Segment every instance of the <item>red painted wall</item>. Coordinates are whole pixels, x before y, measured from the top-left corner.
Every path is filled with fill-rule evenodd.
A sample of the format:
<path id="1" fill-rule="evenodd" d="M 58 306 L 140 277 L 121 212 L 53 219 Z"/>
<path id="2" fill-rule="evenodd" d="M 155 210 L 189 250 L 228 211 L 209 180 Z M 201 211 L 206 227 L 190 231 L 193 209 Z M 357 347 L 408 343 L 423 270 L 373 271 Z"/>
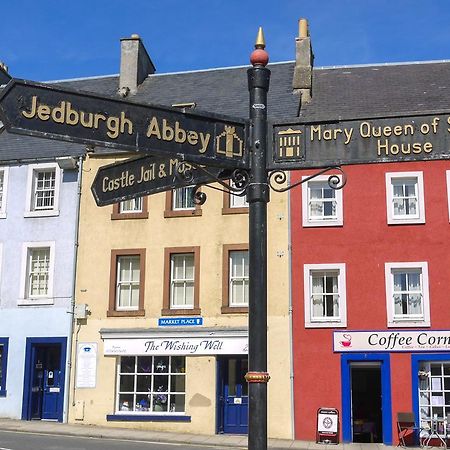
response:
<path id="1" fill-rule="evenodd" d="M 294 364 L 295 433 L 296 439 L 315 440 L 316 424 L 316 412 L 319 407 L 337 407 L 341 413 L 340 353 L 333 353 L 332 328 L 318 329 L 304 329 L 303 264 L 346 263 L 347 309 L 347 330 L 387 330 L 387 319 L 384 266 L 386 262 L 428 262 L 431 329 L 449 329 L 450 325 L 448 284 L 450 280 L 450 231 L 446 179 L 446 170 L 450 170 L 450 162 L 442 161 L 360 165 L 343 167 L 348 179 L 343 193 L 344 223 L 343 227 L 302 228 L 302 188 L 291 190 L 292 273 Z M 426 223 L 411 225 L 387 225 L 385 172 L 419 171 L 423 172 Z M 412 411 L 410 354 L 391 354 L 393 438 L 396 438 L 396 411 Z M 291 183 L 299 181 L 303 175 L 313 175 L 314 171 L 291 171 Z"/>

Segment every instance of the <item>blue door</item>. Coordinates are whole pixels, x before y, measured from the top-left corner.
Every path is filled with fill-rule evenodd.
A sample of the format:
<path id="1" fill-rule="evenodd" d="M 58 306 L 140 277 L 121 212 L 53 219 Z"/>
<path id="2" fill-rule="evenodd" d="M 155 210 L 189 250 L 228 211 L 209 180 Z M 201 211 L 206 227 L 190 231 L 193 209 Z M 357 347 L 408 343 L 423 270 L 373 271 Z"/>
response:
<path id="1" fill-rule="evenodd" d="M 220 415 L 222 423 L 219 428 L 223 433 L 238 434 L 247 434 L 248 430 L 248 386 L 244 377 L 248 370 L 248 362 L 247 357 L 228 357 L 223 360 L 221 365 L 222 389 L 222 405 L 223 411 Z"/>
<path id="2" fill-rule="evenodd" d="M 31 352 L 32 369 L 31 373 L 30 406 L 30 419 L 56 420 L 60 419 L 60 409 L 62 390 L 61 351 L 61 345 L 32 345 Z"/>

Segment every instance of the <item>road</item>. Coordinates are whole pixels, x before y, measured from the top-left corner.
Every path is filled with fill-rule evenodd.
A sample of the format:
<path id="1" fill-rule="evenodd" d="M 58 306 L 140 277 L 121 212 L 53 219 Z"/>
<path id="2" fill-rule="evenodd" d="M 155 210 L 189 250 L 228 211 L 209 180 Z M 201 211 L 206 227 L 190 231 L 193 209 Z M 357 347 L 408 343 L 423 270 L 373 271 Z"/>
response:
<path id="1" fill-rule="evenodd" d="M 151 442 L 97 438 L 64 436 L 12 431 L 0 431 L 0 450 L 125 450 L 179 450 L 183 449 L 190 450 L 206 450 L 210 449 L 221 450 L 229 450 L 233 448 L 237 449 L 240 447 L 227 447 L 192 445 L 185 443 L 176 444 L 172 443 Z"/>

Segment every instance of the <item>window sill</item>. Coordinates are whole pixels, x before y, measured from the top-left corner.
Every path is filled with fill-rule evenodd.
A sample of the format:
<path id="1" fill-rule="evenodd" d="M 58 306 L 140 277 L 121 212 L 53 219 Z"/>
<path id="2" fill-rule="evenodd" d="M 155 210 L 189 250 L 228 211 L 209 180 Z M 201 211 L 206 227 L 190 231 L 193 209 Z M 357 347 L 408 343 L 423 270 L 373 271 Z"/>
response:
<path id="1" fill-rule="evenodd" d="M 343 221 L 341 220 L 320 221 L 317 220 L 315 221 L 307 221 L 303 222 L 303 227 L 342 227 L 343 225 Z"/>
<path id="2" fill-rule="evenodd" d="M 139 219 L 147 219 L 149 216 L 148 212 L 140 212 L 134 213 L 128 212 L 130 213 L 112 213 L 111 216 L 111 220 L 120 220 Z"/>
<path id="3" fill-rule="evenodd" d="M 199 207 L 195 209 L 189 210 L 165 210 L 164 213 L 164 218 L 179 217 L 183 217 L 202 216 L 202 211 Z"/>
<path id="4" fill-rule="evenodd" d="M 33 299 L 20 299 L 17 301 L 17 305 L 20 306 L 38 306 L 53 305 L 54 303 L 54 299 L 52 298 L 37 298 Z"/>
<path id="5" fill-rule="evenodd" d="M 425 224 L 425 218 L 404 219 L 400 219 L 388 218 L 387 223 L 389 225 L 410 225 L 421 224 Z"/>
<path id="6" fill-rule="evenodd" d="M 237 207 L 233 208 L 229 207 L 226 207 L 222 208 L 222 213 L 223 215 L 242 214 L 248 214 L 249 210 L 249 208 L 247 207 Z"/>
<path id="7" fill-rule="evenodd" d="M 187 315 L 201 315 L 201 310 L 200 308 L 186 309 L 166 309 L 166 308 L 161 310 L 161 314 L 164 315 L 170 316 Z"/>
<path id="8" fill-rule="evenodd" d="M 124 311 L 110 310 L 107 311 L 107 317 L 128 317 L 145 316 L 145 310 L 141 309 L 137 310 L 128 310 Z"/>
<path id="9" fill-rule="evenodd" d="M 390 321 L 387 326 L 391 328 L 412 328 L 429 327 L 431 326 L 430 321 L 416 321 L 410 320 L 412 321 L 402 320 L 393 320 L 395 321 Z"/>
<path id="10" fill-rule="evenodd" d="M 191 416 L 183 415 L 173 415 L 169 414 L 163 415 L 141 414 L 125 414 L 118 413 L 114 414 L 110 414 L 106 416 L 106 421 L 118 421 L 141 422 L 151 421 L 158 422 L 191 422 Z"/>
<path id="11" fill-rule="evenodd" d="M 226 306 L 222 306 L 221 309 L 221 313 L 224 314 L 239 314 L 239 313 L 243 314 L 247 314 L 248 312 L 248 307 L 238 307 Z"/>
<path id="12" fill-rule="evenodd" d="M 347 327 L 347 324 L 342 322 L 306 322 L 305 324 L 305 328 L 343 328 Z"/>
<path id="13" fill-rule="evenodd" d="M 43 211 L 27 211 L 23 214 L 25 218 L 38 217 L 50 217 L 59 216 L 59 210 L 45 210 Z"/>
<path id="14" fill-rule="evenodd" d="M 0 219 L 6 219 L 7 215 L 6 217 L 6 213 L 0 213 Z"/>

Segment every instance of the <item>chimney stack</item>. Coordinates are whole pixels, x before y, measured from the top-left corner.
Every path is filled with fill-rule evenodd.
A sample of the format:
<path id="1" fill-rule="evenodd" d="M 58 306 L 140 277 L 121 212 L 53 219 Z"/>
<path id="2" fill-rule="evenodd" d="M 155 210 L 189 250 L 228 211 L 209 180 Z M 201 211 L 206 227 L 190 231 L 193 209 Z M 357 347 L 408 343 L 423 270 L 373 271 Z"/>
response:
<path id="1" fill-rule="evenodd" d="M 135 94 L 139 85 L 146 79 L 149 74 L 153 74 L 155 72 L 155 68 L 138 34 L 134 34 L 129 38 L 121 38 L 121 45 L 120 77 L 119 82 L 119 94 L 124 97 L 130 94 Z"/>
<path id="2" fill-rule="evenodd" d="M 293 80 L 293 88 L 294 92 L 300 94 L 302 103 L 307 103 L 311 101 L 312 91 L 312 72 L 314 56 L 312 50 L 309 32 L 308 23 L 306 19 L 299 19 L 299 34 L 296 40 L 296 57 Z"/>

